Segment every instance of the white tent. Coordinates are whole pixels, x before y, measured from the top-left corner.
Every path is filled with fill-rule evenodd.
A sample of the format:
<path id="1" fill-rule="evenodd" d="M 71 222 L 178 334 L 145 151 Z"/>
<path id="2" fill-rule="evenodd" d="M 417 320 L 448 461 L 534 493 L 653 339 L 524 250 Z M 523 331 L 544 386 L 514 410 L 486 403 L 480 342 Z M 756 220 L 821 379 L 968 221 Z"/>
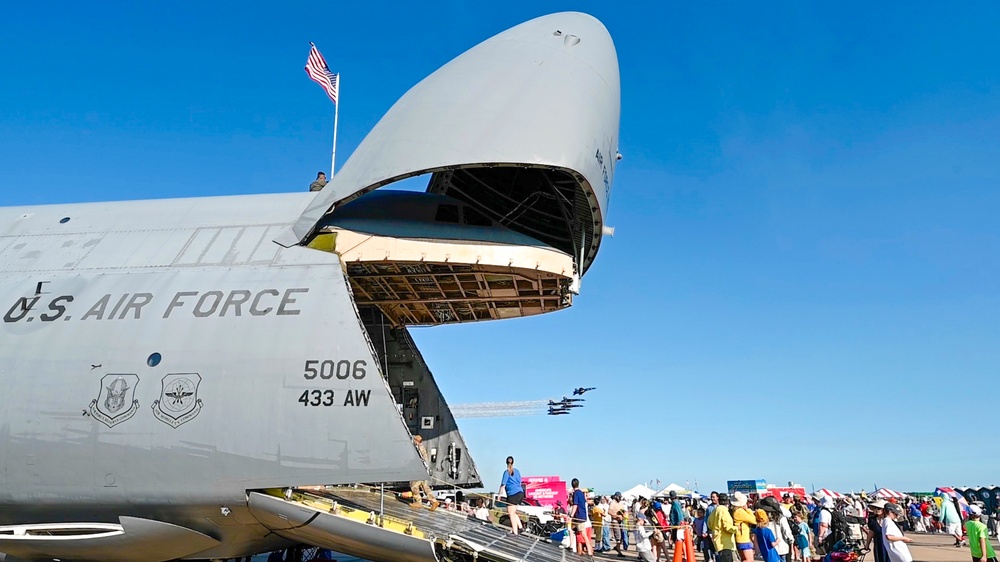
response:
<path id="1" fill-rule="evenodd" d="M 642 484 L 639 484 L 622 493 L 623 498 L 630 500 L 640 497 L 651 498 L 656 495 L 656 491 Z"/>
<path id="2" fill-rule="evenodd" d="M 657 495 L 668 495 L 672 491 L 681 494 L 687 492 L 685 488 L 675 483 L 672 483 L 667 486 L 658 492 Z"/>

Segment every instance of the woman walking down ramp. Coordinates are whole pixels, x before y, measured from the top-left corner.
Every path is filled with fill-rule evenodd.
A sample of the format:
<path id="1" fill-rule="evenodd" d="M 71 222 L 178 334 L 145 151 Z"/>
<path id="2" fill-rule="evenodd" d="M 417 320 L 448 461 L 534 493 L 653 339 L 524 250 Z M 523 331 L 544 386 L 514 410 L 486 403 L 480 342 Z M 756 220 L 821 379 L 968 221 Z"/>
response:
<path id="1" fill-rule="evenodd" d="M 517 507 L 524 499 L 524 491 L 521 482 L 521 476 L 518 470 L 514 466 L 514 457 L 508 456 L 506 460 L 506 469 L 503 473 L 499 492 L 506 495 L 507 511 L 510 522 L 512 533 L 517 536 L 522 528 L 522 524 L 517 514 Z"/>

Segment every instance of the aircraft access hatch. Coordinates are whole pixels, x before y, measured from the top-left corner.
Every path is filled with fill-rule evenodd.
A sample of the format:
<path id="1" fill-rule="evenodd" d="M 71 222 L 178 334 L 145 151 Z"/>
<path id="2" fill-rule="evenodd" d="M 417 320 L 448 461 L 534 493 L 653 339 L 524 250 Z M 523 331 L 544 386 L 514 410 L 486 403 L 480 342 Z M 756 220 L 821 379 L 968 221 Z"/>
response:
<path id="1" fill-rule="evenodd" d="M 249 504 L 251 511 L 260 522 L 284 538 L 368 559 L 395 562 L 481 561 L 492 562 L 560 562 L 577 558 L 546 538 L 523 534 L 516 536 L 510 534 L 509 529 L 471 518 L 459 512 L 410 507 L 391 492 L 381 493 L 378 489 L 358 488 L 333 488 L 323 492 L 309 493 L 295 490 L 288 500 L 279 489 L 250 493 Z"/>

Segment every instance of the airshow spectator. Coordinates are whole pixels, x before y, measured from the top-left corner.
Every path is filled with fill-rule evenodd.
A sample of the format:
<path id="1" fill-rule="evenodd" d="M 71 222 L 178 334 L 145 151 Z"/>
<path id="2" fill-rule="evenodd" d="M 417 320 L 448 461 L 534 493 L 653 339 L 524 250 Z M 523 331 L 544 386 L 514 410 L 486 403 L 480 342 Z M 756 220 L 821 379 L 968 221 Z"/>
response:
<path id="1" fill-rule="evenodd" d="M 923 524 L 921 511 L 919 505 L 914 501 L 909 503 L 908 511 L 909 517 L 913 523 L 913 531 L 918 533 L 925 532 L 925 528 Z"/>
<path id="2" fill-rule="evenodd" d="M 654 557 L 652 551 L 652 545 L 649 539 L 654 533 L 652 529 L 646 525 L 645 515 L 636 519 L 634 527 L 634 535 L 636 547 L 639 559 L 645 562 L 659 562 Z M 625 557 L 620 552 L 618 556 Z"/>
<path id="3" fill-rule="evenodd" d="M 815 518 L 815 534 L 816 538 L 815 545 L 815 554 L 820 557 L 824 556 L 827 552 L 824 546 L 824 542 L 831 533 L 832 517 L 832 512 L 835 503 L 832 498 L 825 496 L 820 500 L 820 504 L 814 512 Z"/>
<path id="4" fill-rule="evenodd" d="M 708 520 L 708 525 L 716 554 L 716 562 L 734 562 L 736 546 L 735 537 L 736 527 L 728 509 L 729 499 L 727 493 L 718 494 L 718 505 Z"/>
<path id="5" fill-rule="evenodd" d="M 676 542 L 678 539 L 678 533 L 679 529 L 677 529 L 683 521 L 685 516 L 682 504 L 678 499 L 676 491 L 670 490 L 669 495 L 671 503 L 668 521 L 670 526 L 673 527 L 670 534 L 671 541 Z"/>
<path id="6" fill-rule="evenodd" d="M 487 509 L 485 500 L 482 498 L 478 498 L 476 508 L 474 511 L 473 516 L 477 519 L 484 521 L 489 521 L 489 510 Z"/>
<path id="7" fill-rule="evenodd" d="M 715 553 L 708 530 L 706 509 L 702 508 L 698 508 L 696 512 L 696 518 L 694 519 L 693 526 L 695 545 L 698 551 L 702 552 L 704 562 L 715 562 Z"/>
<path id="8" fill-rule="evenodd" d="M 755 513 L 756 527 L 754 534 L 764 562 L 781 562 L 781 558 L 778 553 L 776 548 L 777 544 L 777 538 L 769 525 L 770 521 L 766 512 L 762 509 L 757 509 Z M 751 549 L 751 561 L 753 551 Z"/>
<path id="9" fill-rule="evenodd" d="M 573 524 L 573 529 L 577 534 L 577 553 L 584 554 L 593 557 L 593 547 L 590 541 L 589 530 L 591 526 L 588 513 L 588 507 L 585 494 L 580 487 L 578 478 L 573 478 L 571 484 L 573 489 L 571 506 L 569 509 Z"/>
<path id="10" fill-rule="evenodd" d="M 882 520 L 884 516 L 884 510 L 887 504 L 884 500 L 879 499 L 869 504 L 868 509 L 867 527 L 865 547 L 873 550 L 875 562 L 888 562 L 888 554 L 882 536 Z"/>
<path id="11" fill-rule="evenodd" d="M 521 476 L 518 470 L 514 466 L 514 457 L 508 456 L 506 460 L 506 469 L 503 474 L 500 486 L 500 493 L 506 493 L 506 508 L 510 522 L 512 533 L 517 536 L 523 527 L 520 519 L 517 514 L 517 506 L 524 500 L 524 491 L 521 482 Z"/>
<path id="12" fill-rule="evenodd" d="M 609 507 L 609 513 L 611 517 L 611 525 L 613 537 L 615 541 L 614 549 L 620 557 L 624 557 L 623 548 L 627 551 L 628 545 L 628 541 L 627 530 L 625 526 L 625 517 L 627 510 L 625 505 L 622 500 L 622 496 L 620 492 L 616 492 L 612 497 Z"/>
<path id="13" fill-rule="evenodd" d="M 911 538 L 903 536 L 895 522 L 897 518 L 901 516 L 902 512 L 901 508 L 897 504 L 888 503 L 885 507 L 885 516 L 882 521 L 882 537 L 890 562 L 912 562 L 912 557 L 906 544 L 911 542 Z"/>
<path id="14" fill-rule="evenodd" d="M 770 496 L 765 496 L 758 501 L 757 506 L 765 511 L 769 520 L 768 525 L 775 538 L 775 548 L 780 559 L 784 562 L 789 562 L 790 555 L 794 542 L 794 536 L 789 523 L 788 518 L 785 514 L 788 510 L 774 498 Z"/>
<path id="15" fill-rule="evenodd" d="M 756 524 L 756 517 L 747 507 L 747 496 L 741 492 L 735 492 L 731 503 L 735 509 L 732 516 L 734 522 L 736 527 L 736 548 L 743 562 L 753 562 L 754 556 L 754 548 L 751 536 L 751 526 Z"/>
<path id="16" fill-rule="evenodd" d="M 594 509 L 600 513 L 600 519 L 601 523 L 599 532 L 595 531 L 595 542 L 599 543 L 595 549 L 595 552 L 606 552 L 611 550 L 610 541 L 610 528 L 611 522 L 610 517 L 609 504 L 607 496 L 601 496 Z"/>
<path id="17" fill-rule="evenodd" d="M 965 529 L 967 534 L 973 562 L 984 562 L 984 557 L 990 562 L 997 562 L 995 551 L 990 541 L 987 526 L 980 520 L 983 512 L 982 508 L 977 505 L 971 505 L 969 509 L 969 519 L 965 524 Z"/>
<path id="18" fill-rule="evenodd" d="M 946 532 L 955 538 L 954 546 L 958 547 L 962 546 L 962 540 L 963 534 L 961 528 L 961 517 L 953 502 L 947 497 L 943 497 L 940 509 L 939 520 Z"/>
<path id="19" fill-rule="evenodd" d="M 706 509 L 706 522 L 708 517 L 710 517 L 712 513 L 719 504 L 719 495 L 717 491 L 712 491 L 710 495 L 710 502 Z"/>
<path id="20" fill-rule="evenodd" d="M 810 547 L 810 534 L 808 525 L 798 513 L 793 513 L 792 518 L 792 527 L 795 534 L 795 543 L 797 558 L 798 562 L 804 562 L 808 560 L 813 556 Z"/>
<path id="21" fill-rule="evenodd" d="M 927 533 L 934 533 L 936 530 L 933 524 L 933 514 L 932 504 L 933 500 L 925 497 L 920 504 L 920 509 L 922 516 L 922 522 Z"/>

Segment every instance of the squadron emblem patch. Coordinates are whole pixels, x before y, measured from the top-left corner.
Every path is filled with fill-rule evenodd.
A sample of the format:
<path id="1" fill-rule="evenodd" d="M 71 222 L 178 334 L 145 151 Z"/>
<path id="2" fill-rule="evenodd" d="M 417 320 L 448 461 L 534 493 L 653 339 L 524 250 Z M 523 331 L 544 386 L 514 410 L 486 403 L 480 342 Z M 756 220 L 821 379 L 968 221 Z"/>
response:
<path id="1" fill-rule="evenodd" d="M 138 410 L 139 403 L 134 396 L 139 379 L 136 374 L 108 374 L 101 378 L 101 388 L 98 398 L 91 402 L 89 408 L 90 415 L 110 428 L 133 417 Z"/>
<path id="2" fill-rule="evenodd" d="M 152 407 L 155 417 L 159 420 L 175 428 L 195 418 L 200 413 L 203 403 L 196 395 L 202 378 L 196 373 L 181 373 L 179 374 L 168 374 L 163 378 L 160 399 L 153 402 Z"/>

